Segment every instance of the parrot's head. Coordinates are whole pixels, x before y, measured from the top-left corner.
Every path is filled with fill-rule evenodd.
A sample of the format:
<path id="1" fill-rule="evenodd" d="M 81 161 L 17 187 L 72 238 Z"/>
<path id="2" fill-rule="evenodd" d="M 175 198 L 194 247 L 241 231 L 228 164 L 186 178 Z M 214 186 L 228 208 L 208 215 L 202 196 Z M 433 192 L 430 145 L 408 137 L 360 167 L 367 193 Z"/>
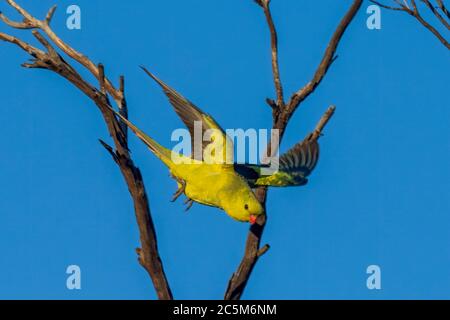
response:
<path id="1" fill-rule="evenodd" d="M 258 216 L 264 213 L 264 209 L 260 203 L 255 197 L 252 197 L 248 199 L 244 205 L 244 211 L 246 215 L 247 218 L 248 216 L 248 221 L 251 225 L 255 224 Z"/>
<path id="2" fill-rule="evenodd" d="M 264 209 L 260 202 L 256 198 L 256 197 L 249 187 L 248 190 L 237 193 L 237 197 L 234 197 L 231 201 L 227 201 L 224 206 L 224 210 L 233 218 L 240 221 L 244 222 L 248 222 L 253 225 L 256 221 L 258 216 L 264 214 Z"/>

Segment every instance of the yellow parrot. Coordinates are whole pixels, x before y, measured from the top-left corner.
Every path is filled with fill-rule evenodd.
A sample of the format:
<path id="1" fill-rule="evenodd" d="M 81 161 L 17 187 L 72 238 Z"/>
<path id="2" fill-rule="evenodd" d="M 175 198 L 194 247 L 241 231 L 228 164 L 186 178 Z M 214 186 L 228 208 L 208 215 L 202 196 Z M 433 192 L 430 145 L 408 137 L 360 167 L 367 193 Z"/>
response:
<path id="1" fill-rule="evenodd" d="M 162 146 L 117 112 L 112 110 L 147 146 L 168 168 L 172 176 L 178 183 L 178 189 L 171 201 L 175 201 L 183 193 L 187 196 L 189 208 L 193 201 L 206 205 L 217 207 L 222 209 L 233 219 L 243 222 L 255 223 L 257 216 L 264 213 L 264 209 L 255 196 L 245 179 L 234 171 L 233 156 L 233 144 L 231 140 L 214 120 L 213 118 L 203 112 L 144 68 L 143 68 L 163 89 L 178 114 L 189 129 L 193 142 L 195 121 L 201 123 L 202 130 L 201 134 L 202 152 L 199 156 L 194 152 L 193 159 L 177 153 Z M 203 134 L 209 129 L 210 141 L 203 141 Z"/>
<path id="2" fill-rule="evenodd" d="M 271 173 L 267 170 L 262 170 L 267 165 L 259 165 L 234 163 L 233 143 L 223 130 L 211 116 L 205 113 L 188 100 L 160 80 L 146 69 L 142 67 L 144 71 L 160 85 L 177 113 L 188 128 L 191 136 L 192 148 L 192 158 L 179 154 L 160 145 L 132 123 L 117 112 L 111 109 L 148 147 L 169 169 L 172 176 L 178 183 L 178 189 L 171 201 L 175 201 L 183 192 L 187 198 L 188 210 L 192 205 L 193 201 L 206 205 L 222 208 L 229 216 L 238 221 L 255 223 L 258 215 L 264 214 L 264 209 L 253 193 L 251 188 L 262 186 L 280 187 L 305 185 L 308 181 L 306 178 L 316 166 L 319 156 L 319 146 L 316 138 L 311 134 L 280 157 L 278 170 Z M 196 142 L 196 134 L 201 136 Z"/>

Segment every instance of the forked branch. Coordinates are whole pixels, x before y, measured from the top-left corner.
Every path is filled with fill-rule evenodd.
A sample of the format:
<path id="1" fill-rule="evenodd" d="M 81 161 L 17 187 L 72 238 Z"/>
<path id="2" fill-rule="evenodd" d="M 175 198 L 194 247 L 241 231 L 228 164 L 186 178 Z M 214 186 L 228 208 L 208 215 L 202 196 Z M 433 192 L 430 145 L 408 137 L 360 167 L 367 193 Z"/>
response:
<path id="1" fill-rule="evenodd" d="M 317 87 L 321 83 L 329 68 L 335 59 L 335 53 L 345 31 L 357 13 L 361 6 L 363 0 L 355 0 L 337 27 L 329 43 L 321 61 L 311 81 L 293 95 L 286 106 L 282 100 L 282 85 L 278 69 L 278 53 L 276 31 L 270 12 L 270 0 L 255 0 L 263 8 L 269 27 L 271 34 L 273 76 L 275 87 L 277 94 L 277 103 L 270 99 L 267 100 L 273 109 L 273 128 L 279 130 L 280 142 L 290 119 L 302 101 L 304 101 Z M 251 226 L 249 232 L 246 243 L 244 255 L 239 266 L 230 279 L 225 294 L 225 299 L 230 300 L 235 300 L 240 298 L 244 291 L 253 270 L 259 258 L 268 250 L 269 246 L 267 245 L 260 247 L 261 239 L 267 220 L 267 210 L 265 215 L 259 216 L 255 224 Z M 323 116 L 314 130 L 307 139 L 318 139 L 323 129 L 334 113 L 335 108 L 332 105 Z M 260 187 L 255 190 L 256 198 L 266 207 L 267 187 Z M 269 151 L 272 146 L 268 145 Z"/>
<path id="2" fill-rule="evenodd" d="M 69 81 L 93 101 L 99 109 L 116 148 L 111 147 L 102 140 L 101 143 L 111 155 L 119 167 L 127 185 L 134 203 L 135 214 L 139 229 L 141 246 L 137 251 L 139 263 L 143 266 L 150 276 L 159 299 L 172 299 L 172 294 L 166 278 L 158 250 L 156 235 L 151 215 L 146 191 L 141 173 L 132 160 L 128 147 L 126 126 L 119 122 L 110 110 L 112 106 L 109 100 L 109 95 L 113 98 L 121 114 L 126 117 L 127 111 L 125 96 L 124 77 L 120 78 L 119 89 L 115 88 L 111 81 L 106 77 L 103 65 L 96 65 L 85 56 L 68 45 L 57 36 L 50 27 L 50 23 L 57 7 L 52 7 L 42 21 L 35 18 L 15 2 L 11 0 L 7 0 L 8 4 L 17 10 L 23 18 L 23 22 L 14 22 L 0 12 L 0 19 L 14 29 L 33 29 L 32 33 L 46 50 L 42 50 L 16 37 L 0 32 L 0 40 L 16 45 L 32 57 L 31 61 L 22 65 L 27 68 L 39 68 L 53 71 Z M 69 63 L 57 52 L 58 47 L 65 54 L 89 71 L 98 81 L 98 86 L 91 84 L 80 75 L 73 66 Z M 50 41 L 45 38 L 44 33 Z"/>

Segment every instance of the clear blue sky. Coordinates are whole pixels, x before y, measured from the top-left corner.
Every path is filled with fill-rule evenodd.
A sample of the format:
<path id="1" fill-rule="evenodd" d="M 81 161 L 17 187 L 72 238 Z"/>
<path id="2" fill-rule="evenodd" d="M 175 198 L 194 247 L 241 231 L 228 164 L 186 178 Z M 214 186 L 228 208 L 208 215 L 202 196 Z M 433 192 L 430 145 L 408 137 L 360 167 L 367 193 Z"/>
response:
<path id="1" fill-rule="evenodd" d="M 293 118 L 281 147 L 283 151 L 305 136 L 331 103 L 337 106 L 336 114 L 325 130 L 319 163 L 306 187 L 271 190 L 268 199 L 269 220 L 263 241 L 271 245 L 271 250 L 259 260 L 243 299 L 311 299 L 450 298 L 450 108 L 448 99 L 450 62 L 448 50 L 408 15 L 383 11 L 381 31 L 366 29 L 366 2 L 338 48 L 339 57 L 318 89 L 299 109 Z M 0 43 L 1 137 L 0 178 L 0 298 L 135 299 L 156 298 L 147 274 L 137 263 L 134 249 L 140 245 L 132 204 L 120 172 L 96 139 L 110 139 L 96 107 L 70 84 L 51 72 L 19 68 L 28 56 L 11 45 Z M 137 66 L 143 64 L 211 114 L 226 128 L 268 128 L 271 123 L 270 109 L 263 100 L 273 96 L 268 31 L 261 9 L 250 0 L 220 1 L 149 1 L 117 2 L 76 0 L 82 11 L 82 31 L 70 31 L 65 28 L 65 9 L 72 1 L 61 1 L 52 26 L 65 40 L 97 62 L 103 62 L 111 79 L 126 74 L 130 118 L 156 139 L 169 147 L 172 130 L 183 126 L 161 92 Z M 142 170 L 149 193 L 162 258 L 175 298 L 222 298 L 228 280 L 242 257 L 248 225 L 233 221 L 219 210 L 196 205 L 186 215 L 181 201 L 173 204 L 169 200 L 176 187 L 164 166 L 133 136 L 130 143 L 135 161 Z M 278 26 L 281 68 L 287 98 L 310 78 L 337 24 L 351 1 L 314 1 L 272 0 L 273 15 Z M 82 291 L 66 290 L 66 266 L 77 263 L 82 269 Z M 382 291 L 366 289 L 366 268 L 375 263 L 382 269 Z M 21 1 L 35 15 L 43 17 L 54 1 Z M 0 9 L 17 18 L 3 2 Z M 30 40 L 27 30 L 19 33 Z M 2 24 L 0 31 L 10 31 Z"/>

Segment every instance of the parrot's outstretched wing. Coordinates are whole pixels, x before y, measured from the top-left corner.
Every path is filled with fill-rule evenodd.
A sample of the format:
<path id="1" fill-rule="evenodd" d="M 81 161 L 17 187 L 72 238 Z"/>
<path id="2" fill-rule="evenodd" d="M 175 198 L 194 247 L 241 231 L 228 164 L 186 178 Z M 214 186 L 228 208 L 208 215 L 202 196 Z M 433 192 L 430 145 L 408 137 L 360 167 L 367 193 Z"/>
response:
<path id="1" fill-rule="evenodd" d="M 270 166 L 258 165 L 235 164 L 235 171 L 247 180 L 247 181 L 251 187 L 264 186 L 284 187 L 285 186 L 299 186 L 307 184 L 307 177 L 313 170 L 318 162 L 319 154 L 319 145 L 316 138 L 315 138 L 310 135 L 304 140 L 297 144 L 285 153 L 279 158 L 279 170 L 271 174 L 264 174 L 262 168 L 267 168 Z"/>
<path id="2" fill-rule="evenodd" d="M 172 151 L 162 146 L 144 132 L 141 130 L 121 114 L 110 107 L 108 107 L 120 120 L 121 122 L 126 124 L 126 125 L 131 131 L 135 133 L 138 138 L 145 143 L 148 148 L 162 161 L 170 168 L 173 164 L 172 157 Z M 184 160 L 182 155 L 176 155 L 180 162 L 181 161 L 186 162 L 191 159 L 188 158 Z"/>
<path id="3" fill-rule="evenodd" d="M 233 143 L 216 121 L 209 115 L 203 111 L 155 76 L 144 67 L 141 67 L 146 73 L 160 85 L 178 115 L 186 125 L 190 133 L 191 137 L 192 156 L 195 160 L 206 161 L 210 161 L 213 163 L 227 163 L 231 166 L 234 162 L 233 153 Z M 210 141 L 203 141 L 206 133 L 209 129 L 209 137 L 205 137 Z M 197 133 L 195 129 L 196 123 L 199 128 L 201 127 L 201 131 Z M 207 157 L 204 153 L 205 149 L 213 152 L 207 152 Z M 195 134 L 201 134 L 201 137 L 195 137 Z M 222 150 L 222 152 L 217 152 L 217 150 Z"/>

